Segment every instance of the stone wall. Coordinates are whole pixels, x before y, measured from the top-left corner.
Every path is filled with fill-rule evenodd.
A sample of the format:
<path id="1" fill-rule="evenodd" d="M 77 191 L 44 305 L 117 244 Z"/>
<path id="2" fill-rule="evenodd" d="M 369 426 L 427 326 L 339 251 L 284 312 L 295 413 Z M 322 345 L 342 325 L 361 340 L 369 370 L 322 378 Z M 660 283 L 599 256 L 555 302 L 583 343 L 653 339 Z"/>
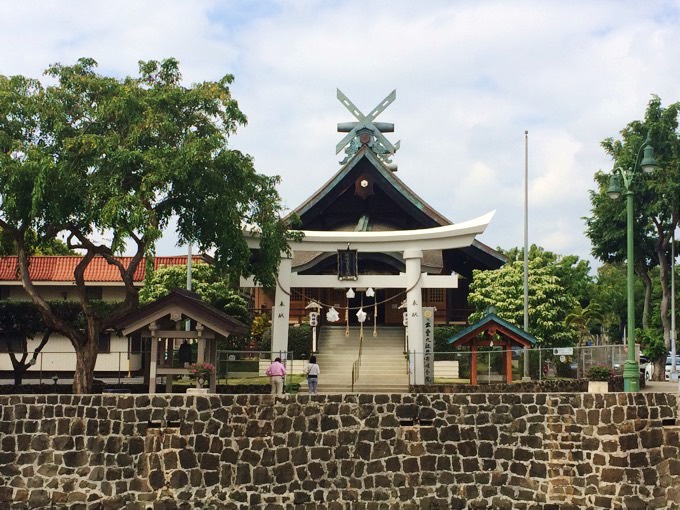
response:
<path id="1" fill-rule="evenodd" d="M 203 397 L 180 395 L 68 395 L 0 396 L 0 508 L 163 509 L 167 508 L 358 509 L 463 509 L 680 508 L 680 469 L 678 395 L 652 393 L 566 394 L 528 394 L 309 395 L 219 395 Z"/>

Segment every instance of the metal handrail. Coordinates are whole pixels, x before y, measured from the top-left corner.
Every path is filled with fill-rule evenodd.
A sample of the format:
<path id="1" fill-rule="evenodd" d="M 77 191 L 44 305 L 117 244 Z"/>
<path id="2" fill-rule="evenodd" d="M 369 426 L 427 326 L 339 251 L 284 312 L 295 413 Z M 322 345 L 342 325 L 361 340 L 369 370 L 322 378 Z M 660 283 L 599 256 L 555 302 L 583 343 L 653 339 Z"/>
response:
<path id="1" fill-rule="evenodd" d="M 361 365 L 361 361 L 363 345 L 364 336 L 362 331 L 360 334 L 360 341 L 357 359 L 353 362 L 352 369 L 352 392 L 354 392 L 354 388 L 355 384 L 358 379 Z"/>

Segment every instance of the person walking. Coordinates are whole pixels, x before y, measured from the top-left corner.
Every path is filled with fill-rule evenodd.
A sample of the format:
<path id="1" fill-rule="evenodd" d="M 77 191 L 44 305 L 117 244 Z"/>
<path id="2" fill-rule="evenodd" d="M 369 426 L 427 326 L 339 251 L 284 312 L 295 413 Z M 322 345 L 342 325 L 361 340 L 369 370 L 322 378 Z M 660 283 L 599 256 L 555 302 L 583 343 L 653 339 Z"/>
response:
<path id="1" fill-rule="evenodd" d="M 305 373 L 307 374 L 308 390 L 310 394 L 317 394 L 318 377 L 320 373 L 320 368 L 317 362 L 316 356 L 311 356 L 307 365 L 305 368 Z"/>
<path id="2" fill-rule="evenodd" d="M 286 372 L 285 366 L 281 362 L 281 358 L 277 356 L 266 371 L 266 375 L 270 377 L 271 387 L 271 395 L 282 395 L 283 393 L 284 383 Z"/>

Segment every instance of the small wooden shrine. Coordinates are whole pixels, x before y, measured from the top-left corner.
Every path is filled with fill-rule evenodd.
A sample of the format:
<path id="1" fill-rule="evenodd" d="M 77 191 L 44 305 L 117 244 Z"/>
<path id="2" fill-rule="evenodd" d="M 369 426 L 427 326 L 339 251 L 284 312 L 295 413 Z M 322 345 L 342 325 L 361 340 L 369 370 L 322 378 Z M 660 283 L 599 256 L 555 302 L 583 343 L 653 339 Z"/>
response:
<path id="1" fill-rule="evenodd" d="M 148 338 L 150 343 L 150 353 L 148 357 L 149 393 L 155 393 L 157 378 L 165 375 L 166 392 L 171 392 L 173 379 L 176 375 L 190 375 L 190 362 L 183 360 L 175 362 L 177 343 L 194 342 L 198 345 L 195 363 L 209 363 L 216 367 L 217 340 L 233 334 L 242 335 L 249 333 L 248 327 L 236 319 L 202 301 L 198 294 L 175 288 L 170 294 L 142 307 L 122 318 L 117 325 L 125 336 L 139 335 L 143 338 Z M 209 379 L 209 388 L 213 393 L 216 389 L 216 375 L 213 371 Z"/>
<path id="2" fill-rule="evenodd" d="M 506 383 L 512 383 L 512 352 L 513 348 L 529 349 L 537 342 L 535 338 L 509 322 L 497 316 L 492 307 L 480 321 L 467 327 L 452 337 L 448 339 L 448 343 L 452 344 L 456 347 L 464 347 L 470 350 L 471 361 L 470 374 L 470 384 L 477 384 L 477 376 L 478 366 L 477 359 L 479 347 L 499 347 L 503 353 L 503 373 Z"/>

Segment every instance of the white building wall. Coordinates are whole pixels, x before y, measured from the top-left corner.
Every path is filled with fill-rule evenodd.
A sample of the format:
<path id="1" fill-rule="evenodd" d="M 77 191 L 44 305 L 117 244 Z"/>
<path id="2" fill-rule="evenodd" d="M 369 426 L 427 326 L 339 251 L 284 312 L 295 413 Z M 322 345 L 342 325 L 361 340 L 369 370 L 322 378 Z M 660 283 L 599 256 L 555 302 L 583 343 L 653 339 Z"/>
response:
<path id="1" fill-rule="evenodd" d="M 52 335 L 38 357 L 35 365 L 29 369 L 29 378 L 38 378 L 41 371 L 50 373 L 69 371 L 74 369 L 76 362 L 75 352 L 69 339 L 60 335 Z M 110 342 L 110 353 L 98 353 L 95 372 L 119 372 L 124 376 L 141 368 L 141 354 L 134 353 L 128 357 L 128 341 L 127 337 L 112 336 Z M 0 352 L 0 371 L 13 371 L 9 354 Z M 28 350 L 30 357 L 42 339 L 36 338 L 27 340 Z"/>
<path id="2" fill-rule="evenodd" d="M 54 334 L 50 338 L 38 357 L 35 365 L 28 370 L 27 378 L 38 378 L 41 372 L 61 372 L 74 370 L 76 363 L 75 351 L 69 339 L 61 335 Z M 141 368 L 141 354 L 128 355 L 128 341 L 126 337 L 110 336 L 110 353 L 99 353 L 95 368 L 95 372 L 120 372 L 124 376 Z M 77 300 L 76 286 L 68 281 L 63 284 L 37 285 L 40 295 L 47 300 Z M 102 300 L 107 301 L 122 301 L 125 296 L 125 290 L 118 284 L 105 284 L 103 285 L 94 285 L 102 288 Z M 8 290 L 8 299 L 16 301 L 29 301 L 29 296 L 20 284 L 5 286 Z M 13 371 L 9 353 L 0 353 L 0 371 Z M 27 341 L 29 360 L 42 338 L 37 336 Z"/>

